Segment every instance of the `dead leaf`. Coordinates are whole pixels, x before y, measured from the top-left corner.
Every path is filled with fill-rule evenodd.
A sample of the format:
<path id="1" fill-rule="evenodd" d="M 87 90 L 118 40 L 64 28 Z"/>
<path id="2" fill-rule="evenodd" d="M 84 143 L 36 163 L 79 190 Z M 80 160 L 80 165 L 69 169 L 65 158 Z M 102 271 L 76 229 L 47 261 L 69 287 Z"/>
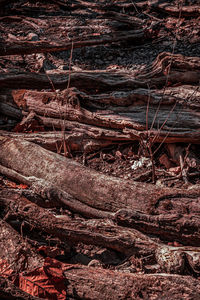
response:
<path id="1" fill-rule="evenodd" d="M 24 184 L 19 184 L 17 187 L 17 188 L 21 189 L 25 189 L 29 187 L 28 186 Z"/>
<path id="2" fill-rule="evenodd" d="M 50 258 L 46 258 L 43 266 L 32 271 L 28 273 L 19 273 L 19 288 L 33 296 L 36 296 L 40 298 L 47 299 L 62 300 L 66 299 L 65 276 L 64 278 L 62 267 L 64 264 L 54 259 Z"/>
<path id="3" fill-rule="evenodd" d="M 13 274 L 13 268 L 12 270 L 11 266 L 7 261 L 0 258 L 0 272 L 1 276 L 6 278 L 11 275 Z"/>

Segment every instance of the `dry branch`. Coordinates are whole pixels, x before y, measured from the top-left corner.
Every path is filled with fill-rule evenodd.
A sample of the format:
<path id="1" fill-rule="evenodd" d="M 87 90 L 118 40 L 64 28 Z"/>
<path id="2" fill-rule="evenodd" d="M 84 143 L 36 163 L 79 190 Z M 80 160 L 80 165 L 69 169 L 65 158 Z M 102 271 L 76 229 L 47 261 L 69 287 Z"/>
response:
<path id="1" fill-rule="evenodd" d="M 152 10 L 156 10 L 160 11 L 169 15 L 179 17 L 180 14 L 182 18 L 183 17 L 196 17 L 200 16 L 200 6 L 198 5 L 191 5 L 183 6 L 180 1 L 180 7 L 174 5 L 170 5 L 170 3 L 169 2 L 165 2 L 159 3 L 161 1 L 154 1 L 152 5 L 149 1 L 149 6 L 150 6 Z M 184 5 L 184 2 L 183 3 Z"/>

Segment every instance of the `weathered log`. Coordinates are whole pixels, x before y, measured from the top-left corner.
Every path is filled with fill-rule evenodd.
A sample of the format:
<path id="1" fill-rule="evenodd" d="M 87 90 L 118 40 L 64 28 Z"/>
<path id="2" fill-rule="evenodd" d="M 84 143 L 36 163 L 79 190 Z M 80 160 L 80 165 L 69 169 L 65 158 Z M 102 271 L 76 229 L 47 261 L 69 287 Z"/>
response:
<path id="1" fill-rule="evenodd" d="M 183 273 L 184 271 L 186 253 L 189 258 L 189 263 L 195 273 L 200 273 L 200 259 L 199 248 L 195 247 L 171 247 L 154 241 L 137 230 L 120 227 L 115 225 L 111 220 L 114 216 L 111 214 L 103 217 L 110 217 L 110 220 L 94 220 L 82 221 L 66 220 L 64 215 L 58 218 L 43 208 L 37 206 L 15 192 L 9 193 L 3 190 L 0 194 L 1 217 L 5 219 L 7 222 L 11 222 L 16 219 L 21 223 L 23 222 L 31 228 L 31 232 L 35 230 L 47 233 L 59 238 L 66 246 L 81 243 L 100 246 L 112 249 L 121 252 L 126 255 L 131 255 L 142 257 L 147 257 L 151 256 L 151 261 L 155 263 L 155 259 L 159 263 L 161 271 L 162 270 L 169 273 Z M 161 224 L 160 229 L 160 235 L 162 238 L 162 228 L 165 226 Z M 169 261 L 163 258 L 168 255 L 172 258 Z M 116 214 L 118 220 L 122 214 L 120 212 Z M 171 229 L 166 224 L 166 231 Z M 166 219 L 167 218 L 163 217 L 163 224 Z M 197 243 L 195 246 L 199 245 L 197 239 Z M 148 219 L 152 219 L 150 215 Z M 150 233 L 153 233 L 150 229 Z"/>
<path id="2" fill-rule="evenodd" d="M 28 112 L 34 112 L 34 118 L 42 125 L 51 129 L 58 128 L 66 131 L 66 140 L 73 149 L 77 149 L 94 150 L 117 141 L 140 140 L 149 134 L 156 143 L 165 140 L 166 143 L 177 141 L 198 143 L 200 134 L 199 129 L 199 107 L 198 103 L 199 93 L 190 87 L 186 86 L 180 89 L 180 94 L 178 88 L 167 88 L 164 95 L 162 91 L 148 91 L 144 89 L 138 89 L 132 92 L 119 92 L 108 94 L 92 95 L 88 95 L 75 89 L 64 90 L 58 93 L 52 92 L 40 92 L 24 90 L 14 90 L 12 94 L 7 94 L 1 98 L 0 106 L 3 106 L 3 112 L 8 115 L 11 114 L 15 103 L 22 109 L 21 116 Z M 122 107 L 110 106 L 108 102 L 120 105 L 127 105 Z M 101 103 L 108 103 L 107 110 L 101 107 Z M 146 133 L 146 127 L 154 129 Z M 84 124 L 96 125 L 97 127 L 90 127 Z M 80 147 L 76 141 L 80 141 Z M 115 129 L 113 132 L 109 129 Z M 148 116 L 146 115 L 148 108 Z M 154 128 L 158 128 L 157 132 Z M 93 140 L 92 139 L 96 140 L 96 144 Z M 96 128 L 101 126 L 102 128 Z"/>
<path id="3" fill-rule="evenodd" d="M 137 77 L 142 79 L 151 77 L 152 78 L 157 77 L 161 75 L 165 74 L 170 82 L 172 78 L 173 78 L 175 74 L 179 74 L 180 75 L 179 82 L 185 82 L 183 81 L 188 79 L 186 78 L 192 76 L 191 80 L 195 78 L 195 76 L 199 77 L 200 59 L 199 57 L 192 57 L 184 56 L 180 54 L 176 54 L 165 52 L 163 52 L 159 54 L 150 67 L 148 67 L 141 73 L 145 74 L 141 75 L 139 73 Z M 196 75 L 194 75 L 195 71 L 197 71 Z"/>
<path id="4" fill-rule="evenodd" d="M 38 41 L 31 42 L 33 41 L 15 41 L 15 43 L 3 42 L 1 40 L 0 47 L 0 56 L 15 55 L 19 55 L 37 53 L 45 53 L 52 52 L 69 50 L 73 47 L 74 49 L 77 48 L 106 44 L 114 43 L 124 41 L 128 42 L 129 41 L 134 41 L 138 43 L 146 40 L 146 35 L 144 30 L 138 30 L 140 31 L 119 32 L 115 32 L 115 37 L 110 37 L 110 35 L 102 35 L 98 38 L 95 39 L 94 36 L 88 37 L 82 40 L 78 39 L 78 40 L 69 40 L 62 41 L 58 43 L 54 42 Z"/>
<path id="5" fill-rule="evenodd" d="M 173 199 L 168 199 L 163 202 L 155 211 L 156 215 L 149 215 L 139 212 L 124 210 L 118 211 L 115 215 L 115 219 L 119 225 L 125 226 L 129 227 L 134 228 L 144 233 L 156 235 L 165 240 L 177 240 L 186 245 L 200 246 L 200 213 L 197 203 L 186 203 L 177 199 L 176 200 L 176 205 Z M 166 208 L 166 212 L 162 211 L 162 207 Z M 184 207 L 181 212 L 181 204 L 183 207 L 183 203 L 184 203 Z M 161 211 L 159 214 L 159 209 Z M 182 211 L 185 210 L 185 213 Z"/>
<path id="6" fill-rule="evenodd" d="M 86 72 L 72 72 L 70 76 L 70 80 L 71 86 L 74 86 L 83 90 L 96 90 L 104 92 L 110 89 L 110 90 L 117 89 L 121 87 L 126 88 L 130 87 L 131 88 L 143 87 L 145 85 L 143 83 L 132 79 L 130 75 L 125 77 L 123 72 L 122 74 L 102 71 L 88 71 Z M 28 88 L 32 89 L 34 88 L 39 89 L 48 88 L 52 88 L 51 84 L 46 74 L 41 74 L 27 73 L 11 73 L 10 74 L 4 73 L 0 73 L 0 86 L 7 88 Z M 62 72 L 51 74 L 48 71 L 48 75 L 51 80 L 56 88 L 66 88 L 69 80 L 69 72 Z"/>
<path id="7" fill-rule="evenodd" d="M 116 90 L 121 89 L 125 89 L 148 88 L 148 86 L 156 87 L 161 87 L 167 84 L 165 75 L 161 75 L 161 76 L 150 79 L 144 80 L 143 81 L 138 77 L 135 78 L 129 74 L 120 72 L 96 71 L 87 71 L 77 72 L 73 71 L 70 76 L 70 85 L 76 87 L 83 91 L 93 91 L 95 90 L 101 92 Z M 12 88 L 31 89 L 35 88 L 39 90 L 46 88 L 52 88 L 51 84 L 49 80 L 45 74 L 23 73 L 9 73 L 11 74 L 4 73 L 0 73 L 0 87 L 5 88 Z M 197 85 L 199 81 L 200 77 L 200 72 L 196 71 L 180 72 L 182 71 L 174 71 L 169 74 L 168 78 L 168 82 L 172 83 L 185 84 L 192 84 Z M 54 87 L 62 89 L 66 88 L 69 80 L 69 72 L 52 72 L 48 74 L 49 77 L 53 83 Z M 142 79 L 148 78 L 147 77 L 146 73 Z"/>
<path id="8" fill-rule="evenodd" d="M 13 170 L 7 168 L 0 165 L 0 173 L 6 176 L 12 180 L 17 181 L 26 185 L 33 185 L 33 191 L 28 191 L 22 194 L 28 195 L 30 199 L 34 198 L 33 202 L 43 207 L 60 207 L 64 205 L 72 211 L 80 214 L 86 217 L 103 218 L 108 218 L 112 216 L 112 213 L 104 211 L 99 210 L 84 204 L 69 194 L 61 190 L 56 187 L 51 186 L 50 188 L 46 187 L 46 183 L 33 177 L 29 178 L 22 175 Z M 34 192 L 39 198 L 35 197 Z M 16 196 L 18 199 L 18 194 Z"/>
<path id="9" fill-rule="evenodd" d="M 131 74 L 126 74 L 123 72 L 99 71 L 85 71 L 83 72 L 71 72 L 70 77 L 70 85 L 76 87 L 81 90 L 88 90 L 104 92 L 110 90 L 115 90 L 125 88 L 130 88 L 134 89 L 140 87 L 148 87 L 144 82 L 135 80 Z M 40 89 L 48 88 L 52 89 L 52 86 L 46 74 L 25 73 L 18 73 L 0 73 L 0 87 L 5 88 L 21 88 Z M 55 88 L 61 88 L 63 89 L 67 87 L 69 79 L 69 72 L 60 71 L 59 73 L 55 72 L 48 72 L 48 75 L 53 84 Z"/>
<path id="10" fill-rule="evenodd" d="M 129 274 L 96 268 L 90 268 L 86 267 L 74 266 L 65 271 L 65 275 L 68 282 L 66 293 L 73 298 L 74 297 L 92 299 L 119 299 L 160 299 L 164 298 L 167 299 L 197 299 L 200 297 L 199 288 L 200 288 L 199 281 L 190 277 L 184 277 L 176 275 L 157 274 L 153 275 L 137 274 Z"/>
<path id="11" fill-rule="evenodd" d="M 3 73 L 0 74 L 0 87 L 9 88 L 35 88 L 39 89 L 48 88 L 52 88 L 50 80 L 51 80 L 56 88 L 66 88 L 68 85 L 69 77 L 70 75 L 70 85 L 75 87 L 82 91 L 93 91 L 104 92 L 109 90 L 126 89 L 133 89 L 142 87 L 148 89 L 152 86 L 153 88 L 165 86 L 169 84 L 171 85 L 176 83 L 183 84 L 189 84 L 198 85 L 200 78 L 200 74 L 199 70 L 200 60 L 198 57 L 192 58 L 181 55 L 177 55 L 163 52 L 164 53 L 159 54 L 150 68 L 145 69 L 142 73 L 140 72 L 137 77 L 130 72 L 124 72 L 102 71 L 68 72 L 57 71 L 48 72 L 48 78 L 46 74 L 15 73 L 11 74 Z"/>
<path id="12" fill-rule="evenodd" d="M 158 247 L 157 243 L 153 242 L 150 238 L 133 229 L 128 229 L 115 225 L 111 220 L 100 220 L 94 219 L 86 221 L 65 220 L 59 219 L 51 213 L 31 202 L 24 197 L 21 197 L 15 194 L 9 198 L 8 198 L 6 193 L 1 192 L 0 197 L 0 205 L 2 210 L 1 215 L 8 222 L 11 220 L 16 219 L 21 222 L 25 221 L 29 225 L 32 230 L 36 229 L 47 233 L 57 237 L 63 242 L 71 245 L 81 243 L 101 246 L 115 250 L 127 255 L 146 255 L 155 254 L 155 251 Z M 109 217 L 112 217 L 111 213 Z"/>
<path id="13" fill-rule="evenodd" d="M 199 295 L 199 281 L 190 277 L 174 275 L 163 275 L 159 274 L 153 275 L 141 275 L 129 274 L 96 268 L 68 265 L 60 265 L 67 281 L 66 290 L 67 295 L 72 298 L 76 297 L 91 299 L 97 298 L 102 299 L 118 299 L 120 294 L 120 299 L 127 299 L 127 297 L 136 299 L 142 296 L 150 299 L 155 296 L 178 297 L 181 295 L 181 299 L 196 298 L 198 299 Z M 11 248 L 6 248 L 5 243 L 3 250 L 7 255 L 12 256 L 11 262 L 13 263 L 14 257 L 13 250 L 13 246 L 19 250 L 19 247 L 23 242 L 20 237 L 10 226 L 5 224 L 5 222 L 1 221 L 1 225 L 4 231 L 0 232 L 2 239 L 8 241 L 11 237 L 13 243 Z M 21 266 L 20 271 L 26 270 L 30 272 L 30 265 L 25 263 L 30 259 L 29 255 L 26 257 L 27 250 L 24 248 L 22 261 L 24 265 L 20 264 L 18 260 L 11 266 L 15 269 L 15 265 Z M 36 256 L 35 254 L 34 269 L 44 264 L 44 260 Z M 28 273 L 23 273 L 25 277 L 30 275 Z"/>
<path id="14" fill-rule="evenodd" d="M 185 201 L 197 198 L 199 197 L 199 191 L 194 192 L 178 189 L 162 188 L 152 185 L 125 180 L 107 176 L 85 167 L 76 162 L 54 153 L 46 150 L 35 144 L 25 141 L 1 137 L 0 146 L 0 163 L 4 166 L 14 170 L 29 179 L 33 184 L 38 181 L 41 181 L 41 186 L 45 181 L 47 187 L 51 185 L 56 188 L 68 193 L 85 204 L 94 208 L 106 211 L 115 212 L 120 209 L 125 208 L 135 209 L 146 212 L 153 209 L 161 203 L 164 199 L 173 198 L 181 198 Z"/>
<path id="15" fill-rule="evenodd" d="M 17 133 L 2 131 L 0 131 L 1 135 L 6 137 L 10 137 L 22 139 L 35 143 L 43 147 L 48 150 L 54 151 L 58 153 L 64 153 L 69 156 L 70 156 L 71 151 L 78 151 L 87 153 L 102 149 L 113 144 L 125 141 L 130 141 L 130 135 L 110 131 L 110 135 L 108 130 L 102 130 L 98 127 L 93 133 L 91 127 L 88 133 L 85 129 L 76 129 L 63 132 L 64 131 L 53 131 L 33 133 Z M 58 123 L 56 119 L 48 119 L 44 119 L 44 123 L 45 127 L 52 127 L 57 128 Z M 105 134 L 105 138 L 101 136 L 101 132 Z"/>

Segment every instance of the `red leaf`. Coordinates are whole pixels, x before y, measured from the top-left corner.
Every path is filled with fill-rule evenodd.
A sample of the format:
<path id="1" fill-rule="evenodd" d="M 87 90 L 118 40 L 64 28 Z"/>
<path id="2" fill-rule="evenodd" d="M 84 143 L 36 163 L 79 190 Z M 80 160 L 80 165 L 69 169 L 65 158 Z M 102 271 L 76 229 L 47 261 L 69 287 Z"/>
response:
<path id="1" fill-rule="evenodd" d="M 46 258 L 43 266 L 32 271 L 28 273 L 23 273 L 19 274 L 19 288 L 28 293 L 35 296 L 45 299 L 49 299 L 62 300 L 66 299 L 65 281 L 65 277 L 63 275 L 62 267 L 62 263 L 50 258 Z"/>
<path id="2" fill-rule="evenodd" d="M 6 278 L 7 277 L 11 275 L 12 275 L 13 271 L 13 268 L 12 270 L 11 266 L 7 261 L 0 258 L 0 272 L 1 276 Z"/>
<path id="3" fill-rule="evenodd" d="M 17 188 L 22 189 L 26 189 L 28 186 L 24 184 L 19 184 L 17 187 Z"/>

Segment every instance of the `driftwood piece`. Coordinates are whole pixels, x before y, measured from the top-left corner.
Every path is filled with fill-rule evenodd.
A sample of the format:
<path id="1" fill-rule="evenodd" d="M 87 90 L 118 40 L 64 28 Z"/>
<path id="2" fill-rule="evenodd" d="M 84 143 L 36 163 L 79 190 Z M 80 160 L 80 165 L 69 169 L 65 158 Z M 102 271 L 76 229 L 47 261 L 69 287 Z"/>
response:
<path id="1" fill-rule="evenodd" d="M 154 210 L 164 199 L 173 198 L 181 198 L 186 200 L 198 198 L 200 192 L 194 192 L 178 189 L 173 190 L 166 188 L 160 188 L 149 184 L 139 183 L 107 176 L 99 173 L 93 170 L 89 170 L 76 162 L 54 153 L 46 150 L 35 144 L 26 141 L 22 141 L 1 137 L 0 150 L 0 163 L 6 167 L 14 170 L 29 179 L 33 184 L 38 181 L 42 180 L 42 184 L 46 183 L 46 189 L 50 184 L 54 187 L 70 194 L 77 199 L 87 205 L 100 210 L 114 212 L 120 209 L 125 208 L 135 209 L 146 212 Z M 23 165 L 21 162 L 23 159 Z"/>

